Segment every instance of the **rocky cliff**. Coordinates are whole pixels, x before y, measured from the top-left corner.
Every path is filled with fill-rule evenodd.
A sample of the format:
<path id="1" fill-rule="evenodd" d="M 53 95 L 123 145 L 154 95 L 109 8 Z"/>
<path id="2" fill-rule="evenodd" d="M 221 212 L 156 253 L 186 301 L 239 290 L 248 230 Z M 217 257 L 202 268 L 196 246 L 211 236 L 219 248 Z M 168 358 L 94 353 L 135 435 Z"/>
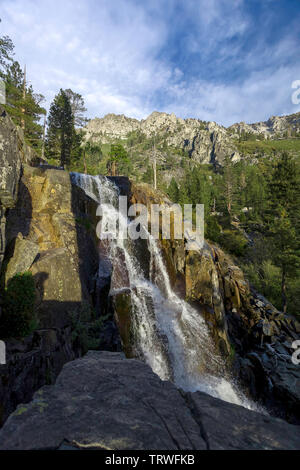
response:
<path id="1" fill-rule="evenodd" d="M 6 365 L 0 365 L 0 426 L 19 403 L 30 400 L 35 390 L 46 383 L 52 383 L 60 371 L 64 363 L 71 360 L 85 352 L 94 333 L 98 335 L 100 329 L 96 326 L 97 318 L 95 308 L 97 297 L 95 286 L 97 281 L 98 253 L 95 233 L 96 217 L 96 204 L 80 189 L 72 185 L 69 174 L 63 171 L 47 168 L 25 143 L 22 133 L 1 108 L 0 125 L 0 185 L 1 247 L 0 260 L 1 282 L 0 309 L 5 287 L 19 273 L 31 273 L 34 280 L 36 297 L 33 328 L 31 334 L 23 338 L 0 338 L 6 342 Z"/>
<path id="2" fill-rule="evenodd" d="M 213 122 L 206 122 L 195 119 L 185 119 L 178 118 L 173 114 L 169 114 L 157 112 L 153 112 L 147 119 L 139 121 L 122 115 L 118 115 L 110 114 L 100 119 L 94 119 L 89 122 L 85 129 L 85 137 L 87 141 L 107 143 L 111 142 L 117 139 L 126 139 L 130 133 L 136 132 L 140 133 L 149 139 L 155 136 L 157 143 L 162 140 L 169 146 L 186 152 L 195 162 L 202 163 L 212 163 L 221 164 L 226 155 L 230 156 L 234 159 L 238 159 L 237 150 L 227 133 L 225 128 Z"/>
<path id="3" fill-rule="evenodd" d="M 284 135 L 290 137 L 292 133 L 300 133 L 300 113 L 295 113 L 295 114 L 283 116 L 272 116 L 266 121 L 251 124 L 247 124 L 244 122 L 237 123 L 233 125 L 228 128 L 229 132 L 233 135 L 239 135 L 244 132 L 252 134 L 258 136 L 262 136 L 265 138 L 272 138 L 277 135 L 281 137 Z"/>
<path id="4" fill-rule="evenodd" d="M 94 296 L 98 259 L 94 227 L 96 206 L 79 188 L 73 187 L 68 173 L 57 170 L 33 167 L 23 165 L 22 174 L 18 187 L 15 206 L 9 210 L 6 219 L 6 248 L 2 271 L 2 288 L 6 285 L 13 276 L 21 272 L 32 273 L 36 289 L 35 326 L 30 336 L 23 339 L 5 338 L 7 351 L 7 364 L 0 367 L 0 386 L 1 420 L 2 422 L 19 402 L 28 401 L 36 389 L 44 384 L 53 382 L 65 362 L 73 359 L 82 353 L 81 334 L 84 327 L 95 320 L 93 307 L 95 302 Z"/>

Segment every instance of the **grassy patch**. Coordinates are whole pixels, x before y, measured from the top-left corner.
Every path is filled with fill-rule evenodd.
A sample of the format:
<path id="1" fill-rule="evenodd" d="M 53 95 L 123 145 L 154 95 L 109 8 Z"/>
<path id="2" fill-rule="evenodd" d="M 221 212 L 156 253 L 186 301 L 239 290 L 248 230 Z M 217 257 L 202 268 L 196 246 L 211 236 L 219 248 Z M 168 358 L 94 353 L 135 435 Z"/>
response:
<path id="1" fill-rule="evenodd" d="M 291 153 L 300 153 L 300 139 L 293 139 L 268 140 L 258 141 L 254 141 L 236 142 L 236 145 L 240 153 L 245 154 L 262 154 L 271 155 L 274 153 L 287 151 Z"/>

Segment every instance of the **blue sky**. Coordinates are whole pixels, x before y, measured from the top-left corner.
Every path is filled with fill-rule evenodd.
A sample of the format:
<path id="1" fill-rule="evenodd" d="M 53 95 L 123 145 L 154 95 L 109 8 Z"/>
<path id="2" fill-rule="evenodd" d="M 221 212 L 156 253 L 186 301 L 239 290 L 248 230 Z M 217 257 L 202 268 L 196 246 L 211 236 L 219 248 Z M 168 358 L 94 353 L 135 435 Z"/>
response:
<path id="1" fill-rule="evenodd" d="M 154 110 L 172 112 L 181 117 L 194 117 L 227 125 L 241 121 L 252 122 L 264 120 L 273 115 L 287 114 L 300 111 L 300 107 L 291 102 L 292 82 L 300 79 L 300 0 L 58 0 L 0 0 L 0 35 L 8 34 L 14 42 L 16 57 L 22 65 L 26 63 L 29 78 L 35 90 L 46 96 L 48 105 L 60 88 L 71 88 L 84 96 L 90 117 L 100 117 L 111 112 L 144 119 Z"/>

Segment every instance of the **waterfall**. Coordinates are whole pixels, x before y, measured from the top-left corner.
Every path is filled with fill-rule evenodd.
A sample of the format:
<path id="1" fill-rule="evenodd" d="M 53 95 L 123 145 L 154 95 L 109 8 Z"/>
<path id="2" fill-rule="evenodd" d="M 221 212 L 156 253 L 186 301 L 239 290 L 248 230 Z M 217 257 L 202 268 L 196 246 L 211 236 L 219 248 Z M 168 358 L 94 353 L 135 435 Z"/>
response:
<path id="1" fill-rule="evenodd" d="M 99 270 L 99 276 L 105 276 L 110 275 L 112 267 L 119 262 L 118 254 L 122 252 L 129 280 L 129 285 L 133 313 L 134 337 L 134 346 L 135 355 L 149 364 L 154 372 L 163 380 L 171 380 L 180 388 L 186 391 L 195 391 L 199 390 L 226 401 L 244 406 L 250 409 L 258 409 L 241 392 L 236 384 L 226 376 L 226 369 L 223 360 L 217 353 L 205 321 L 197 310 L 176 295 L 171 286 L 169 278 L 158 244 L 144 227 L 147 236 L 146 241 L 150 262 L 149 272 L 145 274 L 141 261 L 136 253 L 139 240 L 134 240 L 113 239 L 103 244 L 105 253 L 100 257 Z M 107 177 L 85 175 L 71 172 L 72 183 L 84 189 L 85 193 L 99 204 L 112 203 L 113 210 L 104 214 L 102 221 L 104 227 L 118 211 L 118 189 Z M 122 292 L 128 286 L 120 285 L 111 294 Z"/>

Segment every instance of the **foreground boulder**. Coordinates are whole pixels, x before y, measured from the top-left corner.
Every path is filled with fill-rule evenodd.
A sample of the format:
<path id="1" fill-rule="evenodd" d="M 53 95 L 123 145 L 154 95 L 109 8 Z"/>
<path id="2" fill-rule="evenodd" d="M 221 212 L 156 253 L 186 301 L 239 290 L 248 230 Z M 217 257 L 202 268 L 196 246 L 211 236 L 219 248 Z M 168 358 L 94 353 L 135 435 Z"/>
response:
<path id="1" fill-rule="evenodd" d="M 188 393 L 179 392 L 172 383 L 162 381 L 151 371 L 150 367 L 139 361 L 125 358 L 122 353 L 115 353 L 90 351 L 86 356 L 65 365 L 54 386 L 45 386 L 36 393 L 32 402 L 27 405 L 19 405 L 17 409 L 9 418 L 0 432 L 0 449 L 94 449 L 118 450 L 129 449 L 164 449 L 169 450 L 188 449 L 300 449 L 300 428 L 280 420 L 251 411 L 239 406 L 223 402 L 202 392 Z"/>

